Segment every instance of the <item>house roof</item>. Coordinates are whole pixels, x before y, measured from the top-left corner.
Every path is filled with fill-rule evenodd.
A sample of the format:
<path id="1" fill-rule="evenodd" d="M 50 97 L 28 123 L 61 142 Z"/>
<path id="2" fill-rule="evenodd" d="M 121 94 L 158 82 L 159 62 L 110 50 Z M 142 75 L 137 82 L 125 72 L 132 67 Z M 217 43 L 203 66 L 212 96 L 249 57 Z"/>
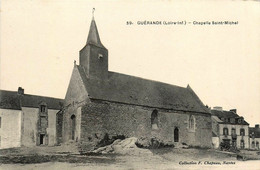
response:
<path id="1" fill-rule="evenodd" d="M 42 103 L 42 102 L 47 104 L 48 109 L 53 109 L 60 110 L 63 104 L 63 99 L 54 98 L 42 96 L 33 95 L 23 94 L 21 100 L 22 98 L 22 107 L 32 107 L 36 108 L 40 106 L 38 105 Z"/>
<path id="2" fill-rule="evenodd" d="M 75 65 L 80 74 L 86 89 L 91 99 L 98 99 L 123 103 L 160 108 L 177 110 L 197 112 L 205 113 L 209 113 L 208 110 L 189 86 L 186 88 L 145 79 L 113 72 L 108 72 L 108 78 L 104 80 L 98 79 L 91 79 L 86 76 L 84 70 L 81 66 Z"/>
<path id="3" fill-rule="evenodd" d="M 260 128 L 250 127 L 249 128 L 249 133 L 251 136 L 253 133 L 255 138 L 260 138 Z"/>
<path id="4" fill-rule="evenodd" d="M 15 91 L 10 91 L 0 90 L 0 108 L 7 109 L 12 109 L 21 110 L 21 107 L 32 107 L 37 108 L 42 102 L 47 104 L 47 107 L 50 109 L 57 109 L 57 110 L 61 109 L 63 102 L 63 100 L 62 99 L 47 97 L 34 95 L 24 94 L 19 94 Z"/>
<path id="5" fill-rule="evenodd" d="M 216 116 L 222 118 L 222 117 L 225 118 L 236 118 L 241 117 L 239 115 L 234 112 L 230 111 L 218 110 L 211 110 L 211 113 Z"/>
<path id="6" fill-rule="evenodd" d="M 231 124 L 238 124 L 249 125 L 245 120 L 240 123 L 238 123 L 238 119 L 242 117 L 240 116 L 234 112 L 233 111 L 217 110 L 211 110 L 211 112 L 212 116 L 216 116 L 217 117 L 221 120 L 223 121 L 218 123 Z M 235 123 L 234 121 L 233 123 L 228 121 L 229 118 L 233 118 L 235 119 Z M 223 120 L 220 118 L 224 118 Z"/>
<path id="7" fill-rule="evenodd" d="M 224 122 L 221 120 L 216 116 L 212 116 L 212 119 L 217 122 L 220 123 Z"/>
<path id="8" fill-rule="evenodd" d="M 20 102 L 19 97 L 17 94 L 17 92 L 10 91 L 0 90 L 0 108 L 5 109 L 21 110 Z"/>

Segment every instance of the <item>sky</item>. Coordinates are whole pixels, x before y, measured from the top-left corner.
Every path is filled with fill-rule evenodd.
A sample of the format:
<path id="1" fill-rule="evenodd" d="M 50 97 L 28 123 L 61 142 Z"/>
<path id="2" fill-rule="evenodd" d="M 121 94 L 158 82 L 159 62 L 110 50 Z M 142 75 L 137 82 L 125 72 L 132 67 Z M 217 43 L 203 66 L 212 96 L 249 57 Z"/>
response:
<path id="1" fill-rule="evenodd" d="M 1 0 L 0 73 L 0 89 L 16 91 L 19 86 L 25 88 L 25 93 L 53 97 L 64 98 L 72 72 L 74 60 L 79 61 L 79 51 L 85 46 L 92 16 L 92 8 L 95 8 L 95 19 L 102 43 L 109 51 L 109 70 L 117 72 L 185 87 L 189 84 L 205 105 L 212 107 L 221 105 L 225 110 L 237 109 L 238 114 L 242 116 L 253 126 L 260 123 L 260 19 L 260 6 L 258 1 L 169 1 L 163 0 L 159 1 L 94 1 L 78 0 L 72 1 L 62 0 Z M 165 21 L 169 22 L 182 21 L 187 25 L 137 25 L 138 21 Z M 239 21 L 236 25 L 196 25 L 192 22 L 205 22 L 207 21 Z M 133 25 L 127 25 L 128 21 L 132 21 Z"/>

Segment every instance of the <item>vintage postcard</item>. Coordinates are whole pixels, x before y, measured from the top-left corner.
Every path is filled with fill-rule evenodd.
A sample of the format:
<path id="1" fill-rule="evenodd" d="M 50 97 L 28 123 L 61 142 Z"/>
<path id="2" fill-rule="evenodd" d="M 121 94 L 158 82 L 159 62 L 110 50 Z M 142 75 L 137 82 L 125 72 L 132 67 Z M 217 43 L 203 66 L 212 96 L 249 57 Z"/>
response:
<path id="1" fill-rule="evenodd" d="M 1 4 L 0 87 L 0 169 L 146 169 L 260 169 L 260 163 L 260 33 L 260 1 L 191 1 L 169 0 L 138 1 L 42 0 L 2 0 Z"/>

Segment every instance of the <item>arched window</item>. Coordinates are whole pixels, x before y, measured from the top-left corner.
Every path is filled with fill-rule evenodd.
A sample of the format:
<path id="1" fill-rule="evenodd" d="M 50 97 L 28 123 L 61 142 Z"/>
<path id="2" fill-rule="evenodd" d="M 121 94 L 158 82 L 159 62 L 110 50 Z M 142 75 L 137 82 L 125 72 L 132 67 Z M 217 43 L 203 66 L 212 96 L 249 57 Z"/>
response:
<path id="1" fill-rule="evenodd" d="M 72 134 L 71 139 L 74 140 L 75 138 L 76 124 L 76 117 L 77 116 L 73 115 L 71 117 L 71 136 Z"/>
<path id="2" fill-rule="evenodd" d="M 245 136 L 245 130 L 246 129 L 242 128 L 240 130 L 240 136 Z"/>
<path id="3" fill-rule="evenodd" d="M 256 142 L 252 141 L 252 148 L 255 148 L 255 143 Z"/>
<path id="4" fill-rule="evenodd" d="M 240 148 L 243 149 L 244 149 L 245 145 L 243 138 L 240 142 Z"/>
<path id="5" fill-rule="evenodd" d="M 179 142 L 179 129 L 176 127 L 174 130 L 174 142 Z"/>
<path id="6" fill-rule="evenodd" d="M 223 128 L 223 135 L 227 136 L 228 134 L 228 128 L 224 127 L 226 128 Z"/>
<path id="7" fill-rule="evenodd" d="M 158 129 L 158 111 L 156 110 L 154 110 L 151 115 L 151 123 L 152 129 Z"/>
<path id="8" fill-rule="evenodd" d="M 190 115 L 189 118 L 189 129 L 194 130 L 195 130 L 195 119 L 193 115 Z"/>

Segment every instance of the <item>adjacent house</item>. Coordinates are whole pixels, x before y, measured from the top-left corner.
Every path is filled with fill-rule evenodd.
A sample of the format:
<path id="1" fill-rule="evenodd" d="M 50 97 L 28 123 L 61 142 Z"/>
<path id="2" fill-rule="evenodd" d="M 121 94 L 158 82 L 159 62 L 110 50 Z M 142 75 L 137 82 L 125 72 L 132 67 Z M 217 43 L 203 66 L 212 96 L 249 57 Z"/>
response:
<path id="1" fill-rule="evenodd" d="M 260 145 L 259 147 L 260 139 L 260 131 L 259 124 L 256 124 L 255 127 L 249 127 L 250 143 L 250 149 L 259 150 L 260 150 Z"/>
<path id="2" fill-rule="evenodd" d="M 210 110 L 204 105 L 196 94 L 189 85 L 186 87 L 182 87 L 114 72 L 108 71 L 108 51 L 101 42 L 95 20 L 91 21 L 90 28 L 86 44 L 80 52 L 79 61 L 79 66 L 74 61 L 74 66 L 64 102 L 63 129 L 63 142 L 72 141 L 78 142 L 81 146 L 90 149 L 96 146 L 105 138 L 115 139 L 119 136 L 144 138 L 148 139 L 155 138 L 166 143 L 185 143 L 189 145 L 204 147 L 211 147 L 211 135 L 212 131 Z"/>
<path id="3" fill-rule="evenodd" d="M 238 115 L 236 109 L 231 109 L 233 110 L 227 111 L 223 110 L 222 107 L 215 107 L 211 110 L 212 118 L 212 141 L 214 148 L 219 148 L 221 142 L 230 144 L 232 146 L 241 149 L 249 148 L 249 125 L 244 119 L 244 118 Z"/>
<path id="4" fill-rule="evenodd" d="M 62 120 L 62 113 L 61 109 L 63 104 L 63 100 L 54 98 L 34 95 L 25 94 L 23 89 L 19 87 L 18 91 L 10 91 L 0 90 L 0 148 L 7 148 L 25 146 L 47 145 L 52 146 L 56 144 L 61 141 L 62 122 L 58 122 L 58 120 Z"/>

